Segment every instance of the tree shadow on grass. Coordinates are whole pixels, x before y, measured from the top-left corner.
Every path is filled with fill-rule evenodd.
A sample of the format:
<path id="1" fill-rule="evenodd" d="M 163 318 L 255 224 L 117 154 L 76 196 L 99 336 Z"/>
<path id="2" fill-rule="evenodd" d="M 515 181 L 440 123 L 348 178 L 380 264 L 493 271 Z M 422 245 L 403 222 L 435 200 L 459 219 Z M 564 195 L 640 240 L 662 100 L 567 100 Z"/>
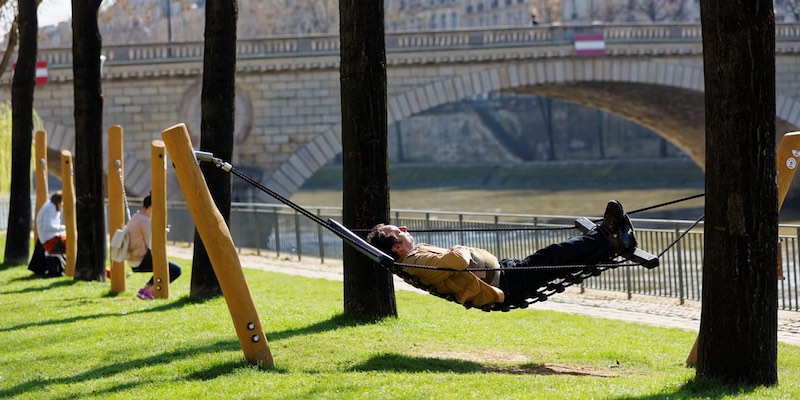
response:
<path id="1" fill-rule="evenodd" d="M 9 279 L 8 283 L 21 282 L 44 281 L 61 282 L 63 281 L 71 283 L 77 283 L 72 277 L 64 275 L 59 276 L 47 274 L 40 274 L 30 273 L 30 274 L 10 279 Z"/>
<path id="2" fill-rule="evenodd" d="M 0 272 L 10 269 L 18 267 L 22 267 L 26 265 L 22 264 L 12 264 L 4 262 L 2 263 L 0 263 Z"/>
<path id="3" fill-rule="evenodd" d="M 233 373 L 237 370 L 245 368 L 248 369 L 262 369 L 272 373 L 286 374 L 289 371 L 284 368 L 278 367 L 262 367 L 241 361 L 239 362 L 232 362 L 222 363 L 201 371 L 197 371 L 186 376 L 185 379 L 190 380 L 206 381 L 210 380 Z"/>
<path id="4" fill-rule="evenodd" d="M 452 358 L 416 357 L 399 354 L 385 353 L 371 358 L 364 362 L 349 369 L 360 372 L 375 371 L 417 373 L 425 372 L 432 373 L 439 373 L 439 372 L 469 374 L 474 373 L 491 373 L 521 375 L 558 375 L 604 377 L 611 377 L 619 375 L 609 373 L 558 366 L 549 366 L 541 364 L 527 363 L 510 366 L 487 365 L 478 362 Z"/>
<path id="5" fill-rule="evenodd" d="M 9 332 L 43 326 L 51 326 L 59 324 L 65 324 L 88 320 L 95 320 L 105 318 L 119 317 L 165 311 L 180 308 L 193 302 L 186 297 L 182 297 L 174 301 L 166 302 L 150 308 L 122 313 L 102 313 L 85 315 L 81 315 L 60 319 L 54 319 L 38 321 L 0 328 L 0 332 Z"/>
<path id="6" fill-rule="evenodd" d="M 128 381 L 128 382 L 110 387 L 105 389 L 97 390 L 92 390 L 92 395 L 102 397 L 103 394 L 108 394 L 119 393 L 136 388 L 143 383 L 142 382 L 136 381 Z M 76 398 L 76 394 L 71 394 L 60 397 L 53 397 L 49 400 L 72 400 Z"/>
<path id="7" fill-rule="evenodd" d="M 640 396 L 622 396 L 615 398 L 621 400 L 653 400 L 669 398 L 688 399 L 714 399 L 734 397 L 741 395 L 746 395 L 763 386 L 743 384 L 726 384 L 720 381 L 701 377 L 694 377 L 681 386 L 670 392 L 662 392 L 657 394 Z"/>
<path id="8" fill-rule="evenodd" d="M 287 369 L 274 367 L 270 368 L 262 367 L 251 364 L 243 359 L 238 361 L 223 362 L 202 370 L 189 374 L 184 377 L 185 380 L 192 380 L 205 382 L 216 378 L 235 373 L 240 370 L 245 369 L 266 369 L 265 372 L 283 374 L 287 373 Z M 136 381 L 138 382 L 128 382 L 103 389 L 92 391 L 92 395 L 102 397 L 103 394 L 112 394 L 121 393 L 128 390 L 134 389 L 149 382 Z M 228 351 L 233 350 L 237 346 L 236 342 L 219 342 L 214 346 L 219 346 L 218 351 Z M 60 398 L 64 400 L 73 400 L 75 396 L 69 395 Z"/>
<path id="9" fill-rule="evenodd" d="M 14 294 L 18 294 L 43 291 L 55 288 L 70 286 L 76 284 L 76 281 L 70 278 L 66 279 L 57 279 L 63 277 L 52 277 L 36 275 L 32 275 L 16 278 L 9 281 L 9 282 L 42 280 L 49 280 L 48 284 L 42 286 L 28 287 L 18 290 L 13 290 L 0 292 L 0 295 Z"/>
<path id="10" fill-rule="evenodd" d="M 347 316 L 343 314 L 338 314 L 328 319 L 302 328 L 292 329 L 281 331 L 266 333 L 266 337 L 270 340 L 279 340 L 301 335 L 313 334 L 331 331 L 344 327 L 353 327 L 363 325 L 371 325 L 381 320 L 379 319 L 360 319 Z"/>
<path id="11" fill-rule="evenodd" d="M 112 361 L 108 364 L 75 375 L 49 379 L 45 378 L 35 378 L 12 387 L 0 390 L 0 398 L 8 398 L 14 396 L 19 396 L 29 392 L 35 392 L 48 393 L 50 386 L 59 385 L 72 385 L 90 381 L 101 378 L 107 378 L 121 373 L 125 373 L 136 369 L 168 364 L 180 359 L 187 359 L 202 354 L 240 350 L 238 342 L 234 341 L 221 341 L 211 344 L 188 348 L 180 349 L 154 356 L 121 362 Z M 243 357 L 241 362 L 224 364 L 219 367 L 219 371 L 223 371 L 227 368 L 228 373 L 239 367 L 244 367 L 249 365 Z M 115 392 L 129 389 L 130 385 L 124 384 L 92 393 L 109 392 Z"/>
<path id="12" fill-rule="evenodd" d="M 138 314 L 144 314 L 149 313 L 166 311 L 181 308 L 191 304 L 196 304 L 196 302 L 192 300 L 187 296 L 183 296 L 173 300 L 149 300 L 150 303 L 156 302 L 159 305 L 145 309 L 129 312 L 125 315 Z"/>

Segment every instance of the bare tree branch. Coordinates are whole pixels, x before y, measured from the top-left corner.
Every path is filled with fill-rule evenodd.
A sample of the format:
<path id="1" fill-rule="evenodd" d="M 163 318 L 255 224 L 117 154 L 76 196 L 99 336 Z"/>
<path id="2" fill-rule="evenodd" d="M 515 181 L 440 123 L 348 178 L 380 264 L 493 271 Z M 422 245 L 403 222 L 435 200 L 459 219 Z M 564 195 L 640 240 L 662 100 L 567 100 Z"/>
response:
<path id="1" fill-rule="evenodd" d="M 775 8 L 787 10 L 793 17 L 795 21 L 800 21 L 800 0 L 774 0 Z"/>
<path id="2" fill-rule="evenodd" d="M 18 28 L 17 19 L 15 18 L 13 22 L 9 31 L 6 49 L 0 62 L 0 80 L 1 80 L 10 63 L 11 57 L 17 45 L 18 41 Z"/>

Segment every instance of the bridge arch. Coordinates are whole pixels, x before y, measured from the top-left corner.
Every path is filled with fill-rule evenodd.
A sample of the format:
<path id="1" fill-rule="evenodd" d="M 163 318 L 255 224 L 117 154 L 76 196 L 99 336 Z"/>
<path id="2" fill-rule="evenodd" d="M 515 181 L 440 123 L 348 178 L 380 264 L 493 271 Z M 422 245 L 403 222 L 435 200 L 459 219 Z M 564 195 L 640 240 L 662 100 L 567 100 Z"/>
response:
<path id="1" fill-rule="evenodd" d="M 558 59 L 506 62 L 434 82 L 388 97 L 388 124 L 441 105 L 489 92 L 505 92 L 524 93 L 564 99 L 617 114 L 634 121 L 652 130 L 682 150 L 703 169 L 705 157 L 704 86 L 702 69 L 669 63 L 628 58 L 610 59 Z M 267 178 L 267 185 L 282 195 L 288 197 L 319 169 L 342 151 L 341 136 L 341 121 L 320 133 L 293 154 Z M 776 96 L 778 132 L 785 133 L 796 129 L 800 124 L 800 102 L 789 96 L 777 92 Z M 257 201 L 273 202 L 267 195 L 258 194 Z"/>

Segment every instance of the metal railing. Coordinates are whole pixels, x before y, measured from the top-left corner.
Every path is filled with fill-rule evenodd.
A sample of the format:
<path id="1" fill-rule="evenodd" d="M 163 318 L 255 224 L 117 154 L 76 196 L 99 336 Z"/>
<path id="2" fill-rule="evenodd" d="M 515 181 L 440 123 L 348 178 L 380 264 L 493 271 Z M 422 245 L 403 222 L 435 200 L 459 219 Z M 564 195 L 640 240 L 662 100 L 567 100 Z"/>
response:
<path id="1" fill-rule="evenodd" d="M 572 229 L 576 216 L 559 216 L 404 210 L 392 211 L 392 223 L 408 226 L 418 242 L 426 242 L 445 247 L 458 244 L 484 248 L 501 258 L 523 258 L 543 247 L 578 234 L 578 230 Z M 704 239 L 702 222 L 677 241 L 696 221 L 640 219 L 634 219 L 640 248 L 657 255 L 668 248 L 660 258 L 660 267 L 650 270 L 640 267 L 624 267 L 606 271 L 602 275 L 584 281 L 583 287 L 617 292 L 674 298 L 680 301 L 701 299 Z M 322 260 L 342 258 L 343 242 L 331 232 L 286 206 L 271 204 L 234 203 L 232 206 L 230 228 L 234 243 L 241 248 L 270 251 L 281 257 L 291 257 L 301 261 L 304 257 Z M 781 231 L 794 234 L 780 234 L 782 279 L 778 281 L 778 307 L 783 310 L 800 311 L 800 225 L 780 225 Z M 176 242 L 193 242 L 194 225 L 184 203 L 170 203 L 168 214 L 170 229 L 169 240 Z M 331 218 L 341 222 L 341 207 L 317 207 L 307 209 L 324 219 Z M 7 218 L 7 198 L 0 198 L 0 229 L 4 229 Z M 518 230 L 462 231 L 466 228 L 523 228 Z M 416 229 L 421 230 L 442 229 L 448 232 L 412 232 Z M 554 227 L 554 230 L 531 230 L 530 227 Z"/>
<path id="2" fill-rule="evenodd" d="M 501 258 L 524 258 L 544 246 L 567 239 L 579 233 L 574 227 L 575 216 L 559 216 L 404 210 L 392 211 L 392 223 L 408 226 L 417 241 L 430 243 L 443 247 L 462 244 L 486 249 Z M 697 221 L 641 219 L 633 218 L 640 248 L 657 255 L 668 248 L 660 258 L 661 266 L 650 271 L 642 267 L 624 267 L 607 271 L 601 275 L 585 281 L 582 287 L 627 293 L 629 297 L 638 294 L 674 298 L 680 301 L 701 299 L 704 239 L 702 222 L 687 233 L 685 232 Z M 272 251 L 283 257 L 293 257 L 300 261 L 307 257 L 324 260 L 342 258 L 343 243 L 336 235 L 284 205 L 234 203 L 232 207 L 230 229 L 235 242 L 238 247 Z M 781 225 L 782 231 L 794 230 L 795 235 L 781 235 L 782 278 L 778 283 L 779 309 L 800 311 L 800 226 Z M 191 242 L 193 235 L 193 226 L 186 210 L 181 204 L 171 204 L 169 214 L 171 227 L 170 240 Z M 331 218 L 341 222 L 341 208 L 318 207 L 307 209 L 324 219 Z M 522 228 L 520 230 L 462 231 L 466 228 L 499 228 Z M 555 230 L 533 230 L 525 228 L 552 226 Z M 416 230 L 453 230 L 448 232 L 412 232 Z M 365 229 L 370 227 L 350 227 Z"/>

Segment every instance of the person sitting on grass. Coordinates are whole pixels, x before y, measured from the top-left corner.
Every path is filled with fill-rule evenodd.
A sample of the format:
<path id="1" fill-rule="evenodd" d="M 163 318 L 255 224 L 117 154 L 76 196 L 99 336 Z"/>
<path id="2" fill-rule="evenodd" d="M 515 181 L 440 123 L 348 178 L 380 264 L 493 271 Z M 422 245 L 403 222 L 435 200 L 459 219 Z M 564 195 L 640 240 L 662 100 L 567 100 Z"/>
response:
<path id="1" fill-rule="evenodd" d="M 133 215 L 124 230 L 129 234 L 128 262 L 134 272 L 153 272 L 152 256 L 150 247 L 151 229 L 152 200 L 150 194 L 143 199 L 143 208 Z M 144 300 L 149 300 L 154 299 L 153 282 L 152 276 L 147 284 L 138 291 L 137 297 Z M 181 266 L 169 260 L 168 265 L 170 282 L 172 282 L 180 276 L 182 272 Z"/>
<path id="2" fill-rule="evenodd" d="M 36 226 L 38 239 L 35 244 L 33 254 L 27 268 L 38 275 L 48 275 L 54 277 L 64 276 L 66 261 L 64 254 L 66 250 L 66 228 L 61 222 L 61 210 L 63 203 L 63 196 L 61 191 L 54 191 L 50 198 L 38 211 L 36 217 Z"/>
<path id="3" fill-rule="evenodd" d="M 61 222 L 61 210 L 63 203 L 63 199 L 62 192 L 56 191 L 51 195 L 50 200 L 41 207 L 37 215 L 37 232 L 39 239 L 43 245 L 45 251 L 50 254 L 61 254 L 65 253 L 66 247 L 66 227 Z"/>
<path id="4" fill-rule="evenodd" d="M 594 264 L 610 261 L 619 254 L 631 251 L 637 246 L 634 230 L 629 218 L 618 201 L 612 200 L 607 204 L 602 223 L 585 234 L 546 247 L 523 259 L 499 259 L 486 250 L 459 245 L 446 249 L 423 243 L 417 244 L 405 226 L 379 224 L 373 227 L 367 237 L 369 243 L 394 258 L 396 263 L 445 268 L 457 271 L 405 267 L 404 271 L 419 278 L 424 285 L 432 286 L 440 294 L 453 296 L 458 303 L 481 307 L 496 303 L 519 304 L 526 300 L 537 296 L 537 289 L 560 277 L 589 268 Z M 577 267 L 532 269 L 527 267 L 560 265 Z M 466 268 L 491 268 L 495 270 L 464 273 Z"/>

